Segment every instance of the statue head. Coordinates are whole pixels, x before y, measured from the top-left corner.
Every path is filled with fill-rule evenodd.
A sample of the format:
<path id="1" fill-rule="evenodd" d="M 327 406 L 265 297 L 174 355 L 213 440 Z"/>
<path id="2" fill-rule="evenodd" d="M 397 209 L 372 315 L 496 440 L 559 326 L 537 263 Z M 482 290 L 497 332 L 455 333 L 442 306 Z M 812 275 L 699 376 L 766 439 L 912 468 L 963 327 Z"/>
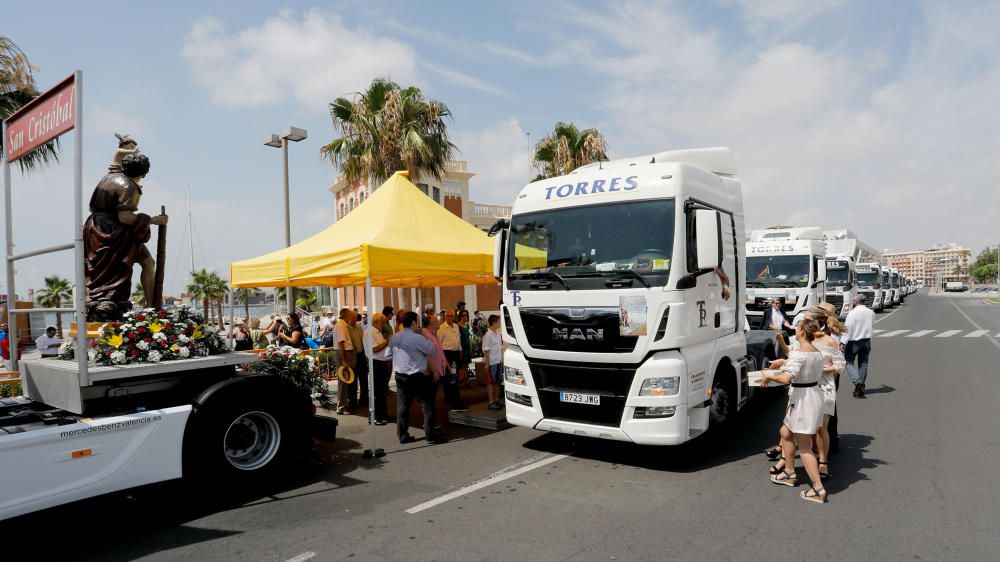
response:
<path id="1" fill-rule="evenodd" d="M 141 152 L 135 151 L 125 155 L 122 160 L 122 174 L 137 181 L 146 176 L 150 167 L 150 162 L 147 156 Z"/>
<path id="2" fill-rule="evenodd" d="M 115 135 L 118 140 L 118 147 L 115 153 L 111 164 L 109 167 L 109 172 L 120 172 L 123 158 L 128 154 L 136 152 L 138 144 L 136 140 L 129 137 L 129 135 L 124 135 L 116 133 Z"/>

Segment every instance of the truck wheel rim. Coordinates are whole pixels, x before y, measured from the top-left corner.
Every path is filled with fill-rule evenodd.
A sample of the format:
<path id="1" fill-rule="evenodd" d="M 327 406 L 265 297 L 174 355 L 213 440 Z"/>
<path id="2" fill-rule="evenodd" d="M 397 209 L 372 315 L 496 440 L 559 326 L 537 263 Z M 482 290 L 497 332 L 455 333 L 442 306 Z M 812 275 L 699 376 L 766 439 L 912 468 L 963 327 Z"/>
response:
<path id="1" fill-rule="evenodd" d="M 273 416 L 265 412 L 253 411 L 242 415 L 231 423 L 225 434 L 223 446 L 227 461 L 235 468 L 248 471 L 260 469 L 272 461 L 277 454 L 280 445 L 281 435 L 279 425 Z"/>

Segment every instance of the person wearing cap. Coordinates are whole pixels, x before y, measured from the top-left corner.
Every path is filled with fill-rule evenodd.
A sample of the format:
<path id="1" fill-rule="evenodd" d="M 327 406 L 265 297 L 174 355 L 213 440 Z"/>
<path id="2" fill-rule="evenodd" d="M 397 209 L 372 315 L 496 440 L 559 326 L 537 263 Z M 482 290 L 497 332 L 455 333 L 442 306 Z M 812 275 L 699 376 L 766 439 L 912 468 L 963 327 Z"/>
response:
<path id="1" fill-rule="evenodd" d="M 56 338 L 56 328 L 51 326 L 46 328 L 45 333 L 36 339 L 36 348 L 41 354 L 41 358 L 52 358 L 58 356 L 59 349 L 61 342 L 57 336 Z"/>

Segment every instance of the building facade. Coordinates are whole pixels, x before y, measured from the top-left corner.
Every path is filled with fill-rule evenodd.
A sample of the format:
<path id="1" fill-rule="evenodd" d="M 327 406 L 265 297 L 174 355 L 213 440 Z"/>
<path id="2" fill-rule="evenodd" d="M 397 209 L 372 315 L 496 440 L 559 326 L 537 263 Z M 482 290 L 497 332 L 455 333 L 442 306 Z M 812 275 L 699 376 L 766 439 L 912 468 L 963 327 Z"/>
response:
<path id="1" fill-rule="evenodd" d="M 972 253 L 970 248 L 955 245 L 948 245 L 924 250 L 900 252 L 887 252 L 883 254 L 883 263 L 899 269 L 900 273 L 908 277 L 922 280 L 926 287 L 941 286 L 948 282 L 956 282 L 971 283 L 971 275 Z"/>
<path id="2" fill-rule="evenodd" d="M 414 183 L 423 193 L 452 213 L 480 229 L 486 231 L 500 218 L 510 219 L 512 206 L 500 205 L 478 204 L 471 200 L 469 181 L 476 174 L 468 171 L 467 162 L 457 160 L 446 163 L 446 173 L 441 180 L 431 177 L 423 177 Z M 458 302 L 465 302 L 468 310 L 497 311 L 500 298 L 500 285 L 480 286 L 425 288 L 419 291 L 415 289 L 380 289 L 375 291 L 375 301 L 370 309 L 377 312 L 385 305 L 412 310 L 416 303 L 423 305 L 433 304 L 436 311 L 445 308 L 454 309 Z M 339 175 L 329 190 L 333 195 L 336 220 L 340 220 L 366 200 L 378 186 L 371 186 L 361 181 L 350 185 Z M 339 306 L 355 308 L 362 311 L 369 309 L 363 287 L 336 289 Z"/>

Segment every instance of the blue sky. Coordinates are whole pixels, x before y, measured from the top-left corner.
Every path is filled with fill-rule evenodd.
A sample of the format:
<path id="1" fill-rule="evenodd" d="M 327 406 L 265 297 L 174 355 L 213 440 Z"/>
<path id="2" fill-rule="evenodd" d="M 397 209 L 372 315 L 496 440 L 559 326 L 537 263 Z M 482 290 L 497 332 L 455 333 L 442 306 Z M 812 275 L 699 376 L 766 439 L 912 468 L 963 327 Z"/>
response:
<path id="1" fill-rule="evenodd" d="M 907 249 L 955 240 L 978 250 L 1000 238 L 994 217 L 1000 205 L 1000 144 L 994 98 L 1000 84 L 1000 41 L 987 24 L 1000 16 L 997 3 L 718 0 L 713 2 L 511 2 L 505 3 L 417 2 L 48 2 L 44 11 L 24 2 L 4 9 L 4 29 L 38 68 L 36 79 L 43 90 L 77 68 L 84 71 L 84 186 L 87 193 L 102 174 L 114 147 L 114 131 L 133 134 L 153 161 L 142 206 L 152 211 L 164 203 L 172 216 L 166 287 L 175 292 L 186 282 L 185 187 L 191 185 L 197 234 L 196 262 L 225 273 L 229 262 L 275 249 L 281 246 L 280 152 L 261 145 L 263 135 L 294 125 L 308 129 L 311 138 L 290 148 L 294 240 L 300 240 L 333 222 L 332 198 L 327 190 L 336 171 L 319 157 L 319 147 L 334 137 L 325 104 L 383 75 L 418 86 L 453 109 L 452 135 L 473 171 L 472 197 L 481 202 L 508 203 L 528 177 L 528 132 L 535 141 L 561 119 L 598 127 L 607 135 L 612 157 L 694 146 L 728 145 L 736 149 L 744 183 L 747 220 L 751 226 L 798 223 L 851 228 L 874 247 Z M 15 172 L 15 232 L 21 251 L 71 238 L 71 152 L 66 149 L 63 164 L 25 179 Z M 44 274 L 70 272 L 67 256 L 26 261 L 19 270 L 19 288 L 38 287 Z"/>

